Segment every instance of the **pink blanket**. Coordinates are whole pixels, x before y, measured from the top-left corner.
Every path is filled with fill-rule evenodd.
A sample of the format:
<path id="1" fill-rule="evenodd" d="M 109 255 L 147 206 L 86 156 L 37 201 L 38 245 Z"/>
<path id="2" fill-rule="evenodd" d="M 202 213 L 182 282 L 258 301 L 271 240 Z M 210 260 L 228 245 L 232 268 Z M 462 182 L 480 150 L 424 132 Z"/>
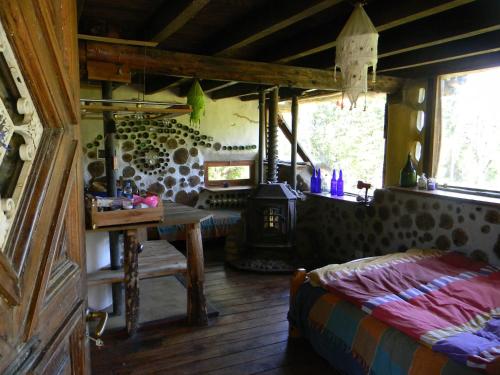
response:
<path id="1" fill-rule="evenodd" d="M 379 257 L 356 263 L 347 263 L 347 267 L 337 266 L 327 267 L 311 272 L 311 279 L 330 291 L 339 294 L 344 298 L 359 306 L 366 312 L 412 337 L 436 351 L 443 353 L 463 364 L 492 373 L 500 374 L 500 269 L 486 263 L 472 260 L 458 253 L 432 250 L 411 250 L 406 253 L 394 254 L 384 257 Z"/>

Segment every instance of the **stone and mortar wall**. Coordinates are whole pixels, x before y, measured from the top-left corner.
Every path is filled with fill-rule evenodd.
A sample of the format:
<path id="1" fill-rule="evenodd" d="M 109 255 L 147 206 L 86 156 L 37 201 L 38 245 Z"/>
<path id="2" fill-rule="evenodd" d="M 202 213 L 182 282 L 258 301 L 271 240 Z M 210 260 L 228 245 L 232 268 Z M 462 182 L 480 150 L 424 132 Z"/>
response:
<path id="1" fill-rule="evenodd" d="M 206 104 L 200 127 L 191 126 L 187 115 L 164 121 L 152 119 L 137 119 L 132 115 L 127 119 L 117 119 L 117 150 L 118 167 L 117 176 L 132 180 L 140 190 L 153 192 L 159 194 L 165 199 L 187 204 L 194 205 L 203 186 L 203 161 L 226 160 L 252 160 L 256 158 L 258 141 L 258 106 L 256 101 L 244 102 L 237 99 L 228 99 L 216 101 L 205 98 Z M 102 119 L 92 115 L 82 117 L 82 137 L 85 184 L 90 185 L 95 182 L 104 185 L 104 159 L 99 157 L 99 150 L 104 150 L 103 130 Z M 137 92 L 126 85 L 113 91 L 113 97 L 117 99 L 137 99 Z M 164 93 L 146 96 L 144 100 L 185 103 L 185 99 Z M 96 87 L 82 88 L 82 98 L 100 98 L 100 92 Z"/>
<path id="2" fill-rule="evenodd" d="M 382 189 L 375 191 L 373 204 L 367 207 L 359 204 L 318 197 L 310 197 L 299 205 L 298 228 L 298 251 L 302 258 L 315 266 L 335 262 L 343 262 L 358 258 L 385 254 L 405 250 L 411 247 L 449 249 L 461 251 L 473 257 L 485 260 L 496 265 L 500 265 L 500 207 L 470 203 L 438 197 L 421 196 L 411 193 Z"/>

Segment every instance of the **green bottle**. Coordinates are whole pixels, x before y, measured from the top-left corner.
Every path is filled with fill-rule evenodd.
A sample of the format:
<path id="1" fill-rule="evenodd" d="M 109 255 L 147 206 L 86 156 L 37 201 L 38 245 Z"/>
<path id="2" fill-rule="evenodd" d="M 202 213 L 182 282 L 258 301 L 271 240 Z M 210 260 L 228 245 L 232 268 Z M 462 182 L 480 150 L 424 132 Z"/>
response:
<path id="1" fill-rule="evenodd" d="M 408 155 L 407 161 L 405 165 L 402 169 L 400 175 L 400 186 L 403 187 L 413 187 L 417 186 L 417 173 L 412 161 L 411 154 L 410 152 Z"/>

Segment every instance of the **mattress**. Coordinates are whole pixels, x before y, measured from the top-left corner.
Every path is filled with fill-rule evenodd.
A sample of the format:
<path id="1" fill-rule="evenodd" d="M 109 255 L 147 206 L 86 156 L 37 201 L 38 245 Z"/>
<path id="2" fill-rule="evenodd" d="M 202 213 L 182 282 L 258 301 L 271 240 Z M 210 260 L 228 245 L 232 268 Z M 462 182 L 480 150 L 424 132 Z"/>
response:
<path id="1" fill-rule="evenodd" d="M 458 374 L 499 373 L 497 353 L 500 334 L 496 328 L 498 320 L 496 315 L 499 289 L 495 290 L 499 274 L 494 267 L 472 261 L 459 254 L 446 254 L 442 252 L 414 250 L 406 254 L 398 254 L 341 265 L 331 266 L 309 273 L 313 283 L 305 283 L 299 290 L 289 312 L 289 318 L 311 342 L 315 349 L 336 368 L 348 374 L 412 374 L 416 375 L 439 374 Z M 456 324 L 462 319 L 468 319 L 479 310 L 484 310 L 465 324 Z M 446 291 L 459 294 L 447 298 Z M 427 331 L 429 325 L 434 329 Z"/>

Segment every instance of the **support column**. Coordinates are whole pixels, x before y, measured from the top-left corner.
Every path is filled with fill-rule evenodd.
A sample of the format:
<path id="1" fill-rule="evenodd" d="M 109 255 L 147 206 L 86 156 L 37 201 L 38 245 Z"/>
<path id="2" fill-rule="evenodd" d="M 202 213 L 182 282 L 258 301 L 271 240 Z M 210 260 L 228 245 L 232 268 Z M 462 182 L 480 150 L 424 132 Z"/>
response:
<path id="1" fill-rule="evenodd" d="M 105 163 L 106 176 L 107 196 L 117 196 L 116 185 L 116 173 L 114 168 L 115 158 L 115 143 L 116 125 L 111 111 L 103 111 L 103 127 L 104 141 Z M 117 270 L 122 268 L 120 251 L 119 246 L 119 232 L 113 231 L 109 233 L 110 255 L 110 269 Z M 122 315 L 123 307 L 122 283 L 112 283 L 113 315 Z M 112 82 L 106 81 L 102 81 L 102 99 L 112 99 Z M 102 104 L 108 107 L 111 103 Z"/>
<path id="2" fill-rule="evenodd" d="M 298 98 L 295 94 L 292 98 L 291 114 L 292 118 L 292 129 L 291 152 L 291 180 L 290 178 L 291 183 L 291 187 L 295 190 L 297 186 L 296 168 L 297 160 L 297 149 L 298 115 Z"/>
<path id="3" fill-rule="evenodd" d="M 264 183 L 264 169 L 265 149 L 266 127 L 266 97 L 264 89 L 261 88 L 259 94 L 259 139 L 258 174 L 258 183 L 260 184 Z"/>
<path id="4" fill-rule="evenodd" d="M 270 94 L 269 118 L 268 135 L 268 148 L 267 157 L 268 161 L 267 170 L 267 181 L 274 183 L 278 182 L 278 96 L 279 88 L 275 87 Z"/>

